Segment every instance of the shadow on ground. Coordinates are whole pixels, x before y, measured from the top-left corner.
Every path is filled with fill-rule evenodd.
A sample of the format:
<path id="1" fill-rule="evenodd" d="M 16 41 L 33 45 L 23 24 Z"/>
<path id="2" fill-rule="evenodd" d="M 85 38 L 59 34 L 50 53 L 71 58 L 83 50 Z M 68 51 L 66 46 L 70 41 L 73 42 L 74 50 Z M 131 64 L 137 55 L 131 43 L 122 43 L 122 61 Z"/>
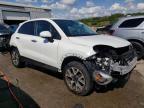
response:
<path id="1" fill-rule="evenodd" d="M 35 65 L 30 64 L 26 64 L 27 67 L 30 68 L 37 70 L 41 72 L 52 76 L 61 80 L 63 80 L 63 76 L 62 73 L 50 70 L 46 68 Z"/>
<path id="2" fill-rule="evenodd" d="M 7 82 L 0 78 L 0 108 L 19 108 L 18 104 L 14 99 L 10 93 L 7 85 Z M 20 101 L 24 108 L 40 108 L 40 106 L 27 94 L 19 88 L 14 86 L 15 85 L 11 85 L 11 87 L 13 91 L 16 95 Z"/>
<path id="3" fill-rule="evenodd" d="M 98 93 L 105 93 L 109 91 L 113 91 L 115 89 L 124 88 L 127 83 L 128 82 L 131 75 L 131 73 L 126 75 L 125 75 L 119 78 L 119 80 L 115 82 L 113 82 L 105 86 L 102 86 L 95 84 L 95 86 L 94 90 Z"/>
<path id="4" fill-rule="evenodd" d="M 123 78 L 120 78 L 120 80 L 114 83 L 111 83 L 105 86 L 101 86 L 96 84 L 93 85 L 95 85 L 93 89 L 88 95 L 95 91 L 95 92 L 100 93 L 105 93 L 109 91 L 113 91 L 114 89 L 123 88 L 127 83 L 129 79 L 130 75 L 127 76 Z M 62 73 L 57 72 L 53 71 L 50 70 L 42 67 L 36 66 L 38 65 L 27 64 L 27 67 L 37 70 L 41 72 L 52 76 L 61 80 L 63 80 L 63 76 Z"/>

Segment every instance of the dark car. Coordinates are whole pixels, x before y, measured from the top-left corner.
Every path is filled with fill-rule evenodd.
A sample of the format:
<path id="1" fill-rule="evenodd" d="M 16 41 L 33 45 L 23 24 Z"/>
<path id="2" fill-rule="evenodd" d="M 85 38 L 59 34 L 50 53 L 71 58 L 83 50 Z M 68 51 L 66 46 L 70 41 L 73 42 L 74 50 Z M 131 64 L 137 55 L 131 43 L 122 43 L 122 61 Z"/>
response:
<path id="1" fill-rule="evenodd" d="M 12 34 L 15 32 L 19 25 L 15 24 L 11 25 L 10 24 L 8 28 Z"/>
<path id="2" fill-rule="evenodd" d="M 112 24 L 106 26 L 105 27 L 97 28 L 96 32 L 99 34 L 111 34 L 111 30 L 110 30 L 112 26 Z"/>
<path id="3" fill-rule="evenodd" d="M 5 24 L 0 24 L 0 51 L 2 52 L 8 49 L 9 47 L 9 42 L 12 34 L 8 28 Z"/>

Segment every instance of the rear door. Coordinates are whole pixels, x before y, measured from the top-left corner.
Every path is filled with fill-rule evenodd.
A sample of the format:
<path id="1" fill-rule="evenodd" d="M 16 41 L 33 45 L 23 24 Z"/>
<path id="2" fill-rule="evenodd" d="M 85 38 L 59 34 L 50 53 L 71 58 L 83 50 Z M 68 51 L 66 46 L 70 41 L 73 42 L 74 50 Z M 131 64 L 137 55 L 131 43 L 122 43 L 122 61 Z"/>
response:
<path id="1" fill-rule="evenodd" d="M 29 22 L 27 22 L 22 25 L 19 29 L 17 33 L 16 32 L 15 36 L 16 34 L 15 39 L 16 42 L 15 42 L 21 55 L 28 58 L 34 59 L 35 57 L 35 51 L 34 53 L 32 49 L 31 51 L 32 47 L 31 45 L 33 38 L 34 36 L 35 38 L 35 22 L 33 21 Z"/>

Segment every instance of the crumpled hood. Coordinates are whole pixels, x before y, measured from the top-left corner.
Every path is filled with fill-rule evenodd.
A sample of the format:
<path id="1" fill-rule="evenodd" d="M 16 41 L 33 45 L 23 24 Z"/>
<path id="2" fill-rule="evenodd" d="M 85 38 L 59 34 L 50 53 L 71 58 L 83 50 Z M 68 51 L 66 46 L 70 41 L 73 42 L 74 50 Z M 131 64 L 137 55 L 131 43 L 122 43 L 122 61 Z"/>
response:
<path id="1" fill-rule="evenodd" d="M 73 37 L 69 37 L 70 40 L 75 43 L 81 45 L 88 46 L 92 47 L 96 45 L 105 45 L 110 46 L 116 48 L 124 47 L 130 45 L 130 42 L 127 41 L 121 38 L 107 35 L 96 35 L 94 36 L 85 36 Z"/>

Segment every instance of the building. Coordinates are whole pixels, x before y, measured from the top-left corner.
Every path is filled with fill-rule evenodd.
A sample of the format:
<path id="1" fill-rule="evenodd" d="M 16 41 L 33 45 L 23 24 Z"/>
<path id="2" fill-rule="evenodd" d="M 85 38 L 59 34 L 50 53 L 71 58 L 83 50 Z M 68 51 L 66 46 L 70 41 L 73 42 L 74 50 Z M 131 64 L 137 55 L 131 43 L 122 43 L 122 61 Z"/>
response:
<path id="1" fill-rule="evenodd" d="M 14 3 L 2 1 L 0 1 L 0 23 L 5 23 L 10 25 L 11 24 L 18 24 L 26 20 L 37 18 L 46 18 L 51 17 L 51 9 L 39 7 L 28 5 L 18 3 Z"/>

